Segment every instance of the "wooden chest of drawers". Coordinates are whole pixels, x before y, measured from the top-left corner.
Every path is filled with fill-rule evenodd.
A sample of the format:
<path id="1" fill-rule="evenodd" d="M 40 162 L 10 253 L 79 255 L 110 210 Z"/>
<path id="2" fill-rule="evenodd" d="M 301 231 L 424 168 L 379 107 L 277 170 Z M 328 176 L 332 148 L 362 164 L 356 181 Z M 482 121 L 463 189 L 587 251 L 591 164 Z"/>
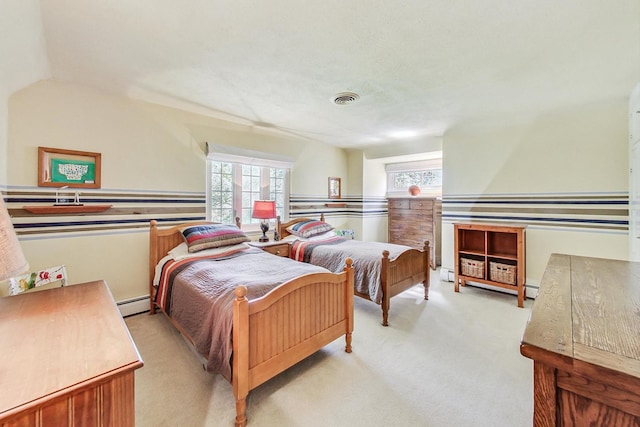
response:
<path id="1" fill-rule="evenodd" d="M 141 367 L 143 363 L 105 281 L 100 281 L 26 293 L 16 296 L 0 298 L 0 346 L 3 350 L 3 367 L 0 371 L 0 426 L 7 427 L 29 426 L 135 426 L 134 396 L 134 370 Z"/>
<path id="2" fill-rule="evenodd" d="M 423 249 L 425 240 L 429 241 L 431 249 L 431 265 L 433 269 L 441 263 L 440 259 L 441 221 L 441 201 L 436 198 L 412 197 L 401 198 L 388 198 L 388 239 L 390 243 L 406 245 L 419 249 Z"/>

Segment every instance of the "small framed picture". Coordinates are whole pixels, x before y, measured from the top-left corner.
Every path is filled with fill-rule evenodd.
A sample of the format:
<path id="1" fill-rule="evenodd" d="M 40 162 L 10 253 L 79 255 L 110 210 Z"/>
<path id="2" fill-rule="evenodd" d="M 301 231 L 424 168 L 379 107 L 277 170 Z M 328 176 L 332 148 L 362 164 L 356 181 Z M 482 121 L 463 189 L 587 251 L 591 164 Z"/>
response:
<path id="1" fill-rule="evenodd" d="M 340 199 L 341 197 L 341 178 L 335 177 L 329 177 L 328 180 L 328 198 L 333 199 Z"/>
<path id="2" fill-rule="evenodd" d="M 81 188 L 100 188 L 101 184 L 100 176 L 101 174 L 101 153 L 43 147 L 38 147 L 38 186 L 45 187 L 61 187 L 63 186 Z"/>

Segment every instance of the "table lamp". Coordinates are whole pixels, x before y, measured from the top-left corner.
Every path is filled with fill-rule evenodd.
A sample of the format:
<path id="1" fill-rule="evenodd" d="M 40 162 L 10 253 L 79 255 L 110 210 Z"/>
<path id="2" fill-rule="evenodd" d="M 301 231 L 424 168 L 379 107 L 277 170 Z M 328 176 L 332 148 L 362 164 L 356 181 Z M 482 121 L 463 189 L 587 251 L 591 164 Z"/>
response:
<path id="1" fill-rule="evenodd" d="M 269 229 L 268 219 L 275 218 L 276 216 L 276 212 L 275 201 L 263 200 L 255 200 L 253 207 L 252 218 L 261 219 L 260 227 L 264 235 L 259 238 L 259 242 L 268 242 L 269 238 L 267 237 L 266 233 Z"/>
<path id="2" fill-rule="evenodd" d="M 4 203 L 4 198 L 0 195 L 0 282 L 16 276 L 28 270 L 29 266 L 22 251 L 19 243 L 7 209 Z"/>

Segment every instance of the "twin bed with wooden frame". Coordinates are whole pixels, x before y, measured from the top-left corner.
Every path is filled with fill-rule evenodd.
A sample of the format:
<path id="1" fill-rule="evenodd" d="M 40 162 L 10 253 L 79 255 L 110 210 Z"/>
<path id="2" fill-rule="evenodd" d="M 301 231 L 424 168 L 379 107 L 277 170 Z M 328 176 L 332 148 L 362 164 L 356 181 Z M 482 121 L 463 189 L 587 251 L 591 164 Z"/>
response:
<path id="1" fill-rule="evenodd" d="M 353 284 L 354 276 L 351 260 L 347 259 L 343 272 L 336 274 L 328 272 L 305 274 L 278 285 L 262 297 L 252 300 L 247 299 L 247 286 L 238 286 L 228 291 L 235 294 L 232 305 L 233 316 L 232 333 L 231 381 L 236 402 L 236 426 L 246 426 L 246 401 L 249 391 L 312 354 L 344 334 L 346 342 L 345 352 L 351 353 L 351 336 L 353 329 Z M 196 222 L 160 228 L 154 219 L 150 225 L 150 258 L 149 263 L 150 285 L 150 313 L 155 314 L 156 308 L 155 299 L 157 290 L 154 284 L 156 266 L 171 250 L 184 241 L 181 228 L 188 225 L 213 224 L 209 222 Z M 172 318 L 171 313 L 163 310 L 173 324 L 194 345 L 194 341 L 177 321 Z M 282 266 L 282 262 L 299 264 L 295 261 L 263 253 L 276 264 Z"/>
<path id="2" fill-rule="evenodd" d="M 409 247 L 402 248 L 402 252 L 392 260 L 388 249 L 392 248 L 396 253 L 401 245 L 383 244 L 372 242 L 365 242 L 352 240 L 349 248 L 344 248 L 339 244 L 322 246 L 322 250 L 339 257 L 343 260 L 348 256 L 353 260 L 355 272 L 354 294 L 363 298 L 380 304 L 382 311 L 382 326 L 388 326 L 388 318 L 391 298 L 422 282 L 424 289 L 424 299 L 428 301 L 428 295 L 430 283 L 430 251 L 429 242 L 425 241 L 424 250 L 419 250 Z M 365 276 L 376 273 L 361 270 L 368 261 L 370 265 L 369 255 L 359 255 L 360 248 L 370 250 L 373 245 L 377 248 L 382 246 L 387 247 L 380 253 L 380 260 L 379 276 L 374 279 L 379 282 L 381 296 L 380 301 L 375 301 L 371 293 L 364 291 L 359 291 L 359 278 L 365 277 L 365 280 L 375 280 Z M 297 218 L 282 224 L 278 216 L 277 221 L 277 231 L 281 239 L 286 239 L 291 233 L 287 229 L 298 223 L 313 220 L 309 218 Z M 330 266 L 311 257 L 309 262 L 332 270 Z M 324 214 L 321 214 L 320 221 L 324 222 Z"/>

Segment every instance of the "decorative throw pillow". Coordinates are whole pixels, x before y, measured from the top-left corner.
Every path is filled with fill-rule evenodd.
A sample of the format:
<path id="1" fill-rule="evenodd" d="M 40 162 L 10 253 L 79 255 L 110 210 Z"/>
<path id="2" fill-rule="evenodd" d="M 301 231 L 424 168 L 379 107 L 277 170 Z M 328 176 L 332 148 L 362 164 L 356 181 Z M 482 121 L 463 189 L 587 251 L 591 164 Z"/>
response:
<path id="1" fill-rule="evenodd" d="M 307 221 L 303 221 L 296 223 L 291 226 L 286 228 L 288 232 L 299 237 L 308 238 L 324 233 L 328 231 L 333 230 L 334 227 L 327 223 L 322 221 L 316 220 L 309 220 Z"/>
<path id="2" fill-rule="evenodd" d="M 232 245 L 250 241 L 249 237 L 241 230 L 235 226 L 223 224 L 205 224 L 201 225 L 188 226 L 181 229 L 182 234 L 190 253 L 197 252 L 206 249 Z"/>

